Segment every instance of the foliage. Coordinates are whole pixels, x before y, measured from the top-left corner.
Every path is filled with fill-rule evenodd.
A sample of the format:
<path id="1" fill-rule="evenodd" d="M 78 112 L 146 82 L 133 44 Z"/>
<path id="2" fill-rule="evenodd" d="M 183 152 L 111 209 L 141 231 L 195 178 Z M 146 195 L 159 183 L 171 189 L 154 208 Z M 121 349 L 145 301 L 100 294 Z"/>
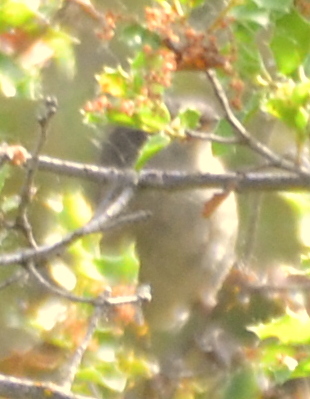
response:
<path id="1" fill-rule="evenodd" d="M 204 30 L 194 23 L 198 13 L 205 14 L 205 0 L 157 0 L 154 6 L 141 5 L 140 14 L 131 13 L 129 7 L 115 11 L 98 0 L 97 4 L 85 0 L 49 1 L 2 0 L 0 7 L 0 90 L 4 98 L 16 97 L 39 98 L 45 90 L 42 78 L 50 63 L 58 65 L 59 76 L 75 74 L 75 47 L 82 36 L 80 27 L 65 21 L 73 6 L 94 36 L 93 40 L 97 47 L 112 46 L 115 39 L 129 54 L 125 61 L 113 66 L 103 65 L 96 74 L 96 94 L 90 94 L 81 111 L 85 124 L 98 128 L 111 123 L 142 129 L 148 133 L 149 137 L 136 162 L 135 169 L 140 170 L 146 162 L 173 140 L 187 140 L 189 131 L 200 130 L 201 109 L 190 108 L 172 109 L 167 102 L 167 96 L 178 75 L 186 72 L 201 76 L 211 69 L 216 71 L 229 101 L 229 107 L 247 127 L 262 113 L 287 128 L 290 145 L 298 147 L 294 162 L 298 172 L 309 137 L 309 51 L 310 15 L 307 0 L 229 0 L 218 5 Z M 309 203 L 308 193 L 282 195 L 298 217 L 301 248 L 299 256 L 301 269 L 288 270 L 281 263 L 276 267 L 282 280 L 275 285 L 275 293 L 267 288 L 262 300 L 272 309 L 263 314 L 260 308 L 250 316 L 244 316 L 244 307 L 255 308 L 256 294 L 244 305 L 241 290 L 231 293 L 230 304 L 224 303 L 224 315 L 228 308 L 244 319 L 241 328 L 253 337 L 250 346 L 236 344 L 242 353 L 236 367 L 232 367 L 220 393 L 223 398 L 271 398 L 278 386 L 302 378 L 309 378 L 309 318 L 305 295 L 301 295 L 300 285 L 309 285 L 309 239 L 303 239 L 309 232 Z M 105 314 L 91 337 L 87 351 L 77 371 L 73 389 L 75 393 L 110 398 L 123 397 L 123 392 L 143 379 L 152 379 L 157 375 L 152 362 L 145 354 L 135 350 L 135 339 L 148 343 L 148 326 L 136 321 L 142 317 L 138 303 L 125 303 L 112 308 L 111 315 Z M 20 328 L 27 328 L 32 336 L 39 336 L 40 344 L 0 360 L 1 371 L 12 374 L 12 362 L 19 360 L 17 375 L 39 378 L 46 372 L 55 372 L 81 343 L 88 329 L 94 307 L 51 296 L 26 300 L 25 320 L 15 322 Z M 129 242 L 120 253 L 110 254 L 100 250 L 101 232 L 84 236 L 65 249 L 65 256 L 43 260 L 50 279 L 59 288 L 75 296 L 94 298 L 106 291 L 112 298 L 136 295 L 139 283 L 139 264 L 133 243 Z M 47 220 L 40 241 L 47 245 L 58 241 L 67 234 L 87 224 L 94 212 L 81 190 L 72 191 L 69 187 L 60 193 L 39 194 L 31 203 L 31 211 L 37 206 L 45 208 L 40 222 Z M 11 169 L 1 165 L 0 175 L 2 231 L 0 236 L 2 253 L 16 251 L 28 244 L 23 232 L 13 220 L 19 215 L 20 199 L 16 192 L 5 191 L 15 168 L 14 161 Z M 199 398 L 210 393 L 210 386 L 200 375 L 178 380 L 173 398 Z M 225 120 L 218 124 L 214 132 L 219 140 L 234 137 L 233 128 Z M 232 159 L 236 152 L 235 146 L 220 142 L 218 153 L 226 153 Z M 20 317 L 19 311 L 12 311 L 11 321 Z"/>
<path id="2" fill-rule="evenodd" d="M 72 51 L 72 39 L 63 31 L 55 27 L 49 18 L 57 9 L 60 5 L 60 1 L 53 1 L 47 6 L 40 2 L 22 1 L 14 1 L 6 0 L 1 3 L 0 14 L 0 23 L 1 75 L 0 80 L 2 93 L 7 96 L 22 96 L 37 97 L 40 89 L 40 80 L 39 71 L 49 60 L 53 59 L 68 73 L 72 74 L 74 71 L 74 59 Z"/>

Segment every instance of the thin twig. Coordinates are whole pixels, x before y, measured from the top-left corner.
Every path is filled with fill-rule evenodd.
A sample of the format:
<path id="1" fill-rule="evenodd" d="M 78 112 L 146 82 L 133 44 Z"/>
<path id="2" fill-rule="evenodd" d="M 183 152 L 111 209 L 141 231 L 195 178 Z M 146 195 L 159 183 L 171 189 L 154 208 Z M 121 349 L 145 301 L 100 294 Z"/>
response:
<path id="1" fill-rule="evenodd" d="M 71 389 L 73 383 L 77 372 L 80 366 L 83 357 L 96 330 L 97 330 L 98 324 L 101 318 L 107 316 L 108 310 L 106 305 L 106 301 L 108 293 L 106 291 L 99 295 L 96 299 L 96 303 L 94 311 L 89 320 L 88 325 L 87 331 L 80 344 L 76 349 L 73 355 L 69 361 L 62 367 L 61 373 L 63 376 L 63 381 L 59 383 L 63 388 L 67 389 Z"/>
<path id="2" fill-rule="evenodd" d="M 270 284 L 266 283 L 262 284 L 249 284 L 242 287 L 250 291 L 256 292 L 291 292 L 295 290 L 296 291 L 309 291 L 310 287 L 310 281 L 301 281 L 299 282 L 290 282 L 279 284 Z"/>
<path id="3" fill-rule="evenodd" d="M 53 244 L 45 245 L 35 248 L 28 248 L 9 254 L 0 255 L 0 265 L 21 264 L 25 265 L 27 262 L 32 261 L 36 263 L 51 256 L 58 254 L 74 242 L 82 237 L 86 235 L 95 233 L 107 230 L 119 225 L 122 219 L 117 217 L 123 210 L 133 196 L 134 194 L 134 187 L 130 186 L 125 188 L 116 200 L 107 208 L 105 212 L 82 227 L 68 234 L 59 241 Z M 128 221 L 125 217 L 126 224 Z"/>
<path id="4" fill-rule="evenodd" d="M 80 399 L 96 399 L 91 397 L 74 394 L 67 390 L 54 384 L 50 383 L 45 383 L 38 381 L 34 381 L 26 379 L 22 379 L 0 374 L 0 396 L 12 399 Z"/>
<path id="5" fill-rule="evenodd" d="M 27 269 L 32 276 L 45 288 L 51 293 L 58 296 L 68 300 L 72 302 L 88 304 L 96 306 L 102 304 L 102 300 L 98 301 L 97 297 L 83 297 L 75 295 L 66 290 L 55 285 L 46 279 L 39 271 L 32 262 L 29 261 L 27 265 Z M 145 291 L 137 291 L 139 292 L 135 295 L 122 296 L 117 298 L 106 298 L 105 305 L 110 306 L 122 305 L 127 304 L 135 303 L 139 301 L 150 301 L 150 295 Z"/>
<path id="6" fill-rule="evenodd" d="M 17 213 L 16 222 L 16 226 L 22 229 L 31 247 L 36 248 L 36 243 L 33 234 L 31 225 L 29 222 L 27 214 L 27 208 L 31 200 L 34 179 L 38 164 L 38 157 L 46 141 L 48 128 L 51 118 L 55 113 L 57 109 L 57 102 L 54 98 L 48 97 L 45 100 L 45 114 L 38 119 L 40 127 L 40 134 L 34 150 L 33 151 L 30 162 L 27 165 L 27 170 L 25 180 L 21 190 L 19 207 Z"/>
<path id="7" fill-rule="evenodd" d="M 219 101 L 222 107 L 225 114 L 227 120 L 235 130 L 241 140 L 250 148 L 265 159 L 269 161 L 273 166 L 281 167 L 283 169 L 300 174 L 304 174 L 309 175 L 309 171 L 301 167 L 296 166 L 296 163 L 288 160 L 274 153 L 271 149 L 255 139 L 251 135 L 234 114 L 231 108 L 227 97 L 220 82 L 217 78 L 215 72 L 209 69 L 206 73 L 208 78 L 211 83 L 214 90 L 215 94 Z"/>
<path id="8" fill-rule="evenodd" d="M 186 133 L 187 137 L 213 142 L 215 143 L 219 143 L 228 145 L 239 144 L 244 144 L 244 141 L 238 138 L 234 137 L 223 137 L 216 134 L 199 132 L 195 131 L 187 131 Z"/>
<path id="9" fill-rule="evenodd" d="M 72 386 L 77 372 L 81 364 L 83 357 L 96 330 L 97 330 L 99 321 L 108 315 L 111 305 L 122 305 L 126 303 L 134 303 L 140 306 L 142 301 L 151 301 L 149 287 L 142 286 L 137 289 L 137 294 L 132 296 L 133 301 L 128 302 L 128 297 L 124 297 L 120 296 L 116 298 L 112 298 L 109 292 L 105 291 L 95 299 L 95 308 L 90 318 L 87 331 L 80 344 L 69 361 L 64 365 L 61 371 L 62 379 L 61 386 L 69 390 Z"/>

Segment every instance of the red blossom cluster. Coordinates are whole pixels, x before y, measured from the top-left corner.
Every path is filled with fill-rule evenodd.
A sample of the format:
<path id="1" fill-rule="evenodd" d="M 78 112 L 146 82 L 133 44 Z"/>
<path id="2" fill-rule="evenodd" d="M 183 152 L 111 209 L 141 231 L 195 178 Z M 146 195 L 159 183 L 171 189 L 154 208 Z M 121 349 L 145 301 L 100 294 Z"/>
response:
<path id="1" fill-rule="evenodd" d="M 147 90 L 147 94 L 152 96 L 155 94 L 150 91 L 151 85 L 157 84 L 168 88 L 171 84 L 172 72 L 176 71 L 177 67 L 176 58 L 174 53 L 170 50 L 166 48 L 159 48 L 158 50 L 154 50 L 149 46 L 145 45 L 143 49 L 144 53 L 150 58 L 158 57 L 162 63 L 158 67 L 153 69 L 145 76 L 147 84 L 145 88 Z"/>
<path id="2" fill-rule="evenodd" d="M 178 14 L 173 7 L 169 8 L 170 9 L 165 8 L 145 7 L 145 15 L 147 28 L 151 31 L 156 32 L 161 36 L 170 40 L 173 42 L 179 42 L 179 36 L 175 33 L 174 28 L 174 24 L 182 21 L 183 19 Z"/>
<path id="3" fill-rule="evenodd" d="M 220 68 L 227 73 L 231 73 L 231 64 L 232 56 L 221 54 L 219 42 L 213 31 L 220 29 L 226 29 L 228 25 L 217 22 L 217 28 L 201 31 L 194 28 L 190 25 L 188 19 L 173 5 L 168 6 L 165 2 L 165 5 L 145 8 L 145 14 L 146 28 L 158 36 L 161 45 L 157 47 L 146 43 L 142 49 L 145 55 L 146 63 L 141 73 L 144 83 L 138 94 L 133 97 L 122 98 L 108 91 L 101 87 L 101 96 L 93 101 L 87 103 L 83 110 L 87 112 L 103 112 L 111 110 L 120 112 L 132 117 L 143 106 L 153 108 L 155 102 L 161 98 L 163 88 L 170 87 L 174 71 L 205 71 L 211 68 Z M 109 10 L 104 16 L 104 27 L 97 36 L 108 41 L 113 37 L 117 24 L 126 20 L 133 20 L 129 17 L 122 17 Z M 231 81 L 231 88 L 233 92 L 232 106 L 239 110 L 243 107 L 241 99 L 243 91 L 242 82 L 236 78 Z M 110 94 L 114 98 L 111 102 Z"/>
<path id="4" fill-rule="evenodd" d="M 103 95 L 99 97 L 92 101 L 87 101 L 87 102 L 84 107 L 84 111 L 93 113 L 96 112 L 101 112 L 110 108 L 111 107 L 108 99 L 107 96 Z"/>
<path id="5" fill-rule="evenodd" d="M 174 53 L 166 48 L 160 48 L 156 50 L 146 45 L 143 49 L 152 67 L 149 70 L 146 66 L 144 73 L 142 69 L 144 85 L 140 88 L 140 93 L 133 98 L 124 98 L 115 96 L 115 94 L 109 92 L 109 87 L 101 84 L 102 95 L 93 101 L 88 101 L 84 107 L 84 111 L 97 113 L 112 110 L 124 113 L 128 116 L 133 116 L 135 112 L 144 106 L 151 108 L 161 96 L 159 88 L 162 87 L 168 87 L 171 85 L 172 77 L 172 73 L 176 70 L 177 66 Z M 108 97 L 110 94 L 114 97 L 113 101 Z"/>
<path id="6" fill-rule="evenodd" d="M 112 11 L 108 11 L 104 14 L 104 18 L 102 26 L 100 29 L 96 31 L 96 34 L 99 39 L 108 41 L 112 39 L 113 38 L 115 34 L 115 30 L 119 21 L 123 19 L 121 15 L 116 13 Z"/>
<path id="7" fill-rule="evenodd" d="M 146 16 L 146 24 L 149 30 L 158 34 L 161 38 L 163 45 L 167 47 L 175 56 L 176 70 L 205 70 L 209 68 L 225 68 L 228 62 L 227 58 L 223 56 L 220 52 L 216 37 L 211 35 L 206 31 L 199 31 L 190 26 L 185 18 L 178 13 L 174 7 L 164 8 L 147 7 L 145 12 Z"/>
<path id="8" fill-rule="evenodd" d="M 170 50 L 174 51 L 176 58 L 177 70 L 192 70 L 203 71 L 212 68 L 227 68 L 228 59 L 222 55 L 220 53 L 218 45 L 214 37 L 207 38 L 206 36 L 196 31 L 196 34 L 186 41 L 185 44 L 179 47 L 174 46 L 171 42 L 167 41 L 165 43 Z"/>

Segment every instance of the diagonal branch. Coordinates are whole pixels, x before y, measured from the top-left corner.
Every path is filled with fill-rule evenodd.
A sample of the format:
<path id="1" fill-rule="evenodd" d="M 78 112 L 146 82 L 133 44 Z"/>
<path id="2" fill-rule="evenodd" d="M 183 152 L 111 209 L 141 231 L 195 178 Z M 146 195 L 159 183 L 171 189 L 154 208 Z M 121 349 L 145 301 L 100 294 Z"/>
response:
<path id="1" fill-rule="evenodd" d="M 115 306 L 135 303 L 143 301 L 150 301 L 151 297 L 151 294 L 148 290 L 149 286 L 142 285 L 139 289 L 136 295 L 132 295 L 116 297 L 106 297 L 103 304 L 103 300 L 95 297 L 84 297 L 75 295 L 64 289 L 59 287 L 54 284 L 49 282 L 38 270 L 33 263 L 29 261 L 27 265 L 27 269 L 32 276 L 44 287 L 51 293 L 60 297 L 64 298 L 73 302 L 89 304 L 95 306 L 102 305 L 111 306 Z"/>
<path id="2" fill-rule="evenodd" d="M 85 335 L 69 361 L 63 366 L 61 375 L 63 376 L 61 384 L 64 388 L 71 389 L 73 383 L 77 372 L 81 364 L 84 355 L 89 345 L 98 326 L 100 319 L 107 315 L 108 309 L 106 305 L 106 301 L 108 293 L 106 291 L 97 297 L 97 303 L 89 320 L 88 327 Z"/>
<path id="3" fill-rule="evenodd" d="M 68 234 L 61 240 L 53 244 L 46 245 L 36 248 L 27 248 L 13 253 L 0 256 L 0 265 L 21 264 L 27 264 L 27 262 L 32 261 L 36 263 L 53 255 L 57 254 L 63 250 L 68 246 L 77 240 L 86 235 L 109 229 L 117 226 L 120 222 L 117 217 L 122 211 L 133 196 L 134 194 L 134 186 L 126 186 L 116 200 L 100 215 L 95 219 L 93 219 L 84 226 Z"/>
<path id="4" fill-rule="evenodd" d="M 1 397 L 5 397 L 11 399 L 79 399 L 95 399 L 87 396 L 78 395 L 74 394 L 69 391 L 51 383 L 45 383 L 12 377 L 0 374 L 0 393 Z"/>
<path id="5" fill-rule="evenodd" d="M 225 114 L 227 120 L 235 130 L 241 141 L 251 149 L 258 154 L 268 161 L 274 166 L 293 172 L 299 172 L 300 174 L 304 174 L 309 175 L 309 171 L 304 168 L 297 168 L 295 163 L 284 158 L 274 153 L 271 149 L 255 139 L 251 135 L 234 114 L 230 106 L 228 99 L 224 90 L 214 71 L 208 70 L 206 73 L 209 80 L 213 86 L 214 92 L 220 103 Z"/>

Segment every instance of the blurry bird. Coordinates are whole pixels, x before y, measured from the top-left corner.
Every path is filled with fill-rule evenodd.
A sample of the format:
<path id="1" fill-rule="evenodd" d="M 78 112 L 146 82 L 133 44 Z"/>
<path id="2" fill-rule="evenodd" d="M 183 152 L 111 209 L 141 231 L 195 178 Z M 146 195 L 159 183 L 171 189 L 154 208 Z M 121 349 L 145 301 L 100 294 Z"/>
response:
<path id="1" fill-rule="evenodd" d="M 140 282 L 150 284 L 152 292 L 152 301 L 144 307 L 144 315 L 152 333 L 163 332 L 177 338 L 187 322 L 195 305 L 200 302 L 206 310 L 212 308 L 216 303 L 216 297 L 234 261 L 234 249 L 237 235 L 238 221 L 235 198 L 231 193 L 209 217 L 203 217 L 204 204 L 213 196 L 216 190 L 204 189 L 167 191 L 155 189 L 140 189 L 129 206 L 130 211 L 142 210 L 151 211 L 151 217 L 144 222 L 128 226 L 121 231 L 110 232 L 103 237 L 103 247 L 105 251 L 120 247 L 121 243 L 131 238 L 135 241 L 140 263 Z M 210 143 L 205 140 L 189 139 L 181 141 L 174 141 L 149 161 L 145 167 L 163 170 L 175 170 L 186 172 L 220 173 L 224 171 L 221 162 L 212 155 Z M 140 130 L 117 126 L 111 128 L 104 140 L 101 161 L 102 165 L 126 168 L 133 166 L 141 147 L 147 139 L 147 134 Z M 205 105 L 202 108 L 201 124 L 204 131 L 210 132 L 219 118 L 213 109 Z M 166 352 L 166 346 L 160 339 L 155 352 Z M 108 189 L 104 188 L 103 198 L 107 198 Z"/>

